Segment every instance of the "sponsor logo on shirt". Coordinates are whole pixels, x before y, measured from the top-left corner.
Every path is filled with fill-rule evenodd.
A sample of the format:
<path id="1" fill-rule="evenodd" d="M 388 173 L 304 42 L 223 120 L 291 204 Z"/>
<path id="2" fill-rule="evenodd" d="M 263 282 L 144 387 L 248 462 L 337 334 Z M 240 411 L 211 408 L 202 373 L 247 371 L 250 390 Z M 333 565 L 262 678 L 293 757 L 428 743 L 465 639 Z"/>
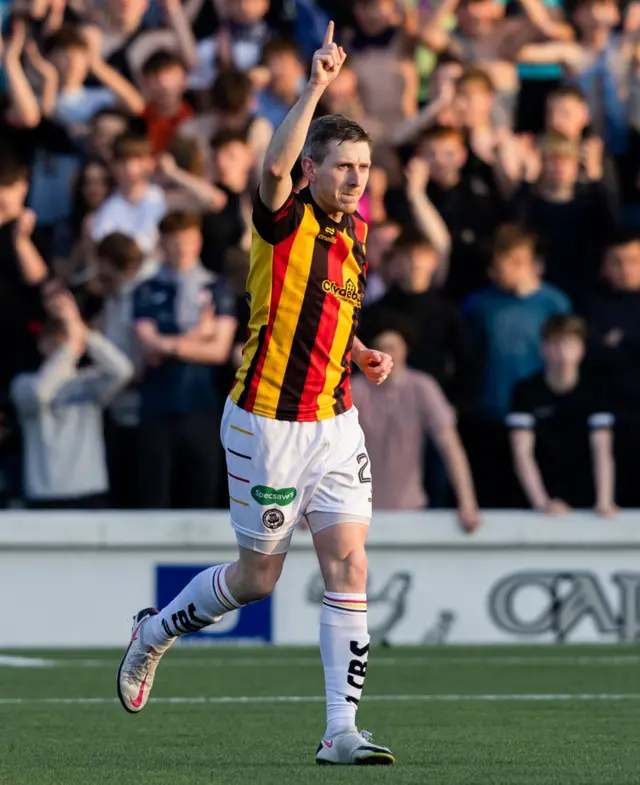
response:
<path id="1" fill-rule="evenodd" d="M 348 280 L 344 286 L 341 286 L 334 281 L 325 278 L 322 284 L 323 291 L 327 293 L 331 293 L 339 299 L 354 305 L 359 308 L 364 295 L 360 292 L 352 280 Z"/>
<path id="2" fill-rule="evenodd" d="M 251 495 L 255 501 L 262 505 L 267 505 L 276 504 L 280 506 L 286 506 L 292 503 L 297 495 L 296 489 L 292 487 L 281 489 L 275 489 L 268 486 L 257 485 L 251 488 Z"/>

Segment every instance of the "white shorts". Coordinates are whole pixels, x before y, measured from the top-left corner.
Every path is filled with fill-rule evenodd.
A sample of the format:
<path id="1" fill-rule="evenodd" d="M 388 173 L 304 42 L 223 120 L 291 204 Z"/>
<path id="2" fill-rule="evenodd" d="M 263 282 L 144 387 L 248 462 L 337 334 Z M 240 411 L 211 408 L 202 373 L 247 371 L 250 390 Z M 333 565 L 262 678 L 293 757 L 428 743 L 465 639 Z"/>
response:
<path id="1" fill-rule="evenodd" d="M 263 553 L 283 553 L 288 549 L 294 529 L 304 516 L 313 534 L 338 523 L 349 522 L 369 524 L 372 512 L 372 487 L 368 455 L 355 408 L 333 418 L 315 422 L 289 422 L 262 417 L 245 411 L 227 398 L 221 426 L 221 438 L 226 454 L 230 498 L 231 518 L 240 546 Z"/>

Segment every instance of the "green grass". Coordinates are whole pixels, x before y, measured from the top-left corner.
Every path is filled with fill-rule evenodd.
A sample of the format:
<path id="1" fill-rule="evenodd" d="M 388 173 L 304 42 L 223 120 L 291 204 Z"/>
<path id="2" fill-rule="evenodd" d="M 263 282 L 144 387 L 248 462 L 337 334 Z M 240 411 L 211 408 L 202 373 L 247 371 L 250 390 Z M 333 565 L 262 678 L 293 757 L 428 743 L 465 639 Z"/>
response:
<path id="1" fill-rule="evenodd" d="M 59 703 L 55 699 L 112 698 L 120 652 L 5 652 L 53 660 L 47 668 L 0 667 L 0 785 L 203 785 L 314 785 L 318 783 L 382 783 L 454 785 L 637 785 L 640 781 L 637 750 L 640 704 L 640 651 L 631 647 L 567 647 L 559 648 L 513 647 L 499 648 L 378 649 L 372 652 L 366 690 L 359 714 L 360 726 L 374 731 L 376 740 L 393 748 L 399 765 L 387 768 L 338 769 L 313 766 L 314 753 L 324 728 L 322 702 L 276 703 L 171 703 L 153 700 L 141 715 L 128 716 L 117 703 Z M 159 670 L 153 698 L 322 696 L 322 677 L 317 651 L 307 649 L 247 649 L 182 646 L 170 651 Z M 563 700 L 530 700 L 525 695 L 577 696 Z M 505 695 L 511 699 L 493 700 L 486 697 Z M 416 697 L 440 695 L 441 701 Z M 584 699 L 588 696 L 604 695 L 607 699 Z"/>

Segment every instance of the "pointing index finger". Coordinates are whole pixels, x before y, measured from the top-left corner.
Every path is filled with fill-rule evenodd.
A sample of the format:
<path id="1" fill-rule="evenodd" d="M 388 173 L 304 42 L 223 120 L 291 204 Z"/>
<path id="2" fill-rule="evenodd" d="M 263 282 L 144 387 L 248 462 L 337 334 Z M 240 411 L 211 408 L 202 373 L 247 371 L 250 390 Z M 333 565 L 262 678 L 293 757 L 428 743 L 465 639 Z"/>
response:
<path id="1" fill-rule="evenodd" d="M 323 42 L 324 47 L 331 45 L 333 43 L 334 25 L 334 21 L 329 21 L 325 34 Z"/>

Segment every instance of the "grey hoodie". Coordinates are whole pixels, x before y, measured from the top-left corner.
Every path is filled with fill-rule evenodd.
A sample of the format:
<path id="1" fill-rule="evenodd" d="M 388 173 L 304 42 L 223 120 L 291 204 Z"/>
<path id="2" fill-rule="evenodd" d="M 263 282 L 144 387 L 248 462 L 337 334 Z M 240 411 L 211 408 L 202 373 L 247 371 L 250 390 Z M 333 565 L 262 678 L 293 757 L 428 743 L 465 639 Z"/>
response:
<path id="1" fill-rule="evenodd" d="M 86 349 L 92 364 L 85 368 L 77 368 L 77 358 L 68 346 L 61 347 L 45 361 L 37 372 L 20 374 L 12 381 L 11 394 L 19 414 L 24 440 L 23 454 L 25 495 L 30 500 L 45 500 L 75 498 L 107 492 L 108 484 L 103 435 L 102 410 L 129 381 L 134 373 L 133 365 L 126 356 L 101 334 L 90 330 L 87 337 Z"/>

